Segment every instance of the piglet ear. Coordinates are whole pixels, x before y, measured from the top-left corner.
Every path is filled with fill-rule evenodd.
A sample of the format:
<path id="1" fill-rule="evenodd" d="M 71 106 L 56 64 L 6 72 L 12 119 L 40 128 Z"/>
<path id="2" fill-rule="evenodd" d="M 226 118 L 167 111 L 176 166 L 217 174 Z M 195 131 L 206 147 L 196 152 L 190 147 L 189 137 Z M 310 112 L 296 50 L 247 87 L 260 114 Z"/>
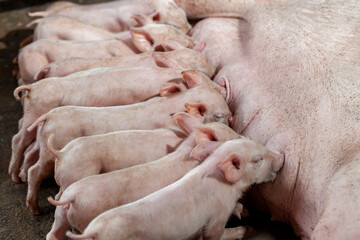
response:
<path id="1" fill-rule="evenodd" d="M 193 48 L 193 50 L 199 51 L 200 52 L 205 48 L 206 44 L 205 42 L 197 42 Z"/>
<path id="2" fill-rule="evenodd" d="M 159 92 L 160 96 L 167 96 L 177 92 L 179 92 L 187 90 L 187 88 L 181 78 L 177 79 L 174 79 L 170 80 L 164 84 L 163 85 L 160 90 Z"/>
<path id="3" fill-rule="evenodd" d="M 193 132 L 194 128 L 198 125 L 201 124 L 198 120 L 189 114 L 188 113 L 180 112 L 178 113 L 177 113 L 172 116 L 178 126 L 184 133 L 188 135 Z"/>
<path id="4" fill-rule="evenodd" d="M 201 144 L 205 142 L 213 141 L 217 141 L 217 137 L 215 136 L 215 132 L 210 128 L 205 125 L 203 126 L 198 126 L 195 130 L 195 140 L 197 145 Z"/>
<path id="5" fill-rule="evenodd" d="M 185 104 L 185 107 L 188 113 L 197 118 L 202 118 L 206 112 L 207 111 L 206 107 L 202 104 L 187 104 L 189 103 Z"/>
<path id="6" fill-rule="evenodd" d="M 184 71 L 181 73 L 184 80 L 187 83 L 188 87 L 188 88 L 192 88 L 201 84 L 202 84 L 203 80 L 202 77 L 199 72 L 192 70 L 186 70 L 188 71 Z"/>
<path id="7" fill-rule="evenodd" d="M 161 43 L 154 48 L 157 51 L 172 51 L 186 48 L 185 46 L 178 41 L 173 39 L 170 39 L 166 40 Z"/>
<path id="8" fill-rule="evenodd" d="M 133 43 L 140 52 L 144 52 L 151 51 L 153 48 L 153 43 L 152 39 L 150 35 L 145 29 L 141 28 L 131 28 L 130 31 L 131 36 L 132 40 Z"/>
<path id="9" fill-rule="evenodd" d="M 162 53 L 154 52 L 153 54 L 152 52 L 152 57 L 154 60 L 157 66 L 165 68 L 179 69 L 183 67 L 175 60 L 166 55 L 166 53 Z"/>
<path id="10" fill-rule="evenodd" d="M 218 166 L 219 169 L 224 173 L 224 177 L 228 182 L 233 184 L 240 180 L 243 174 L 243 171 L 245 167 L 246 162 L 242 161 L 240 156 L 236 154 L 231 154 L 226 157 L 224 161 L 221 162 Z"/>
<path id="11" fill-rule="evenodd" d="M 195 147 L 190 154 L 191 157 L 201 162 L 214 152 L 222 143 L 223 142 L 208 141 L 200 144 Z"/>

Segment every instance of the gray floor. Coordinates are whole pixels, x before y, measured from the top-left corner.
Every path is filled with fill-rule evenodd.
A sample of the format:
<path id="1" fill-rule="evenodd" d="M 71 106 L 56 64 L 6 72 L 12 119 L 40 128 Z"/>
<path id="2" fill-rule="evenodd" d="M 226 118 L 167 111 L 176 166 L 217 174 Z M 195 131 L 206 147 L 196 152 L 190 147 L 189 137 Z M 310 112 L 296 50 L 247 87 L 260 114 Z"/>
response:
<path id="1" fill-rule="evenodd" d="M 57 187 L 54 181 L 50 179 L 45 181 L 41 186 L 40 197 L 40 202 L 41 216 L 33 216 L 27 209 L 25 203 L 27 188 L 27 184 L 16 184 L 12 182 L 7 172 L 11 151 L 11 138 L 17 131 L 18 120 L 21 118 L 22 110 L 20 103 L 16 102 L 12 94 L 17 85 L 15 79 L 12 75 L 13 66 L 12 61 L 17 54 L 19 43 L 33 31 L 25 28 L 25 26 L 31 19 L 26 15 L 28 11 L 44 9 L 48 1 L 42 0 L 10 0 L 8 1 L 0 0 L 0 111 L 0 239 L 45 239 L 46 233 L 50 230 L 53 219 L 53 213 L 55 208 L 46 201 L 47 196 L 54 196 L 57 191 Z M 259 232 L 248 239 L 266 240 L 275 239 L 297 239 L 294 235 L 290 227 L 278 222 L 270 222 L 268 215 L 251 212 L 252 216 L 240 222 L 234 219 L 230 221 L 229 226 L 235 226 L 239 224 L 248 224 L 253 226 Z M 99 2 L 99 0 L 74 1 L 77 2 L 90 3 Z"/>

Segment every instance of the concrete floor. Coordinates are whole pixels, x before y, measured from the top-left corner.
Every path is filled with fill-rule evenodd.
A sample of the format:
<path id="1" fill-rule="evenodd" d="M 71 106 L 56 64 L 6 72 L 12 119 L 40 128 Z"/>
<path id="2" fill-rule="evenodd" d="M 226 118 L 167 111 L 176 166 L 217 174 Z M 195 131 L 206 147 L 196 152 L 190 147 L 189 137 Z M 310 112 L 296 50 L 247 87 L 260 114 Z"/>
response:
<path id="1" fill-rule="evenodd" d="M 39 204 L 41 211 L 41 216 L 33 216 L 27 209 L 25 203 L 27 188 L 27 184 L 14 184 L 7 173 L 11 153 L 11 138 L 17 132 L 18 122 L 22 115 L 22 108 L 20 104 L 14 100 L 13 91 L 17 85 L 16 80 L 12 75 L 13 66 L 12 61 L 17 54 L 19 43 L 33 31 L 24 27 L 31 20 L 27 15 L 27 11 L 43 10 L 50 1 L 40 0 L 10 0 L 8 1 L 0 0 L 0 110 L 0 239 L 28 239 L 26 240 L 44 239 L 47 233 L 50 229 L 53 221 L 53 215 L 55 208 L 46 201 L 47 196 L 54 196 L 57 192 L 57 187 L 55 183 L 52 179 L 47 180 L 42 184 L 39 197 L 40 201 Z M 241 221 L 233 219 L 230 221 L 229 226 L 236 226 L 240 224 L 250 224 L 259 232 L 247 239 L 255 240 L 285 239 L 287 240 L 298 239 L 293 233 L 290 227 L 284 224 L 277 222 L 270 222 L 267 215 L 255 212 L 251 212 L 252 216 Z M 99 2 L 99 0 L 80 0 L 72 2 L 90 3 Z"/>

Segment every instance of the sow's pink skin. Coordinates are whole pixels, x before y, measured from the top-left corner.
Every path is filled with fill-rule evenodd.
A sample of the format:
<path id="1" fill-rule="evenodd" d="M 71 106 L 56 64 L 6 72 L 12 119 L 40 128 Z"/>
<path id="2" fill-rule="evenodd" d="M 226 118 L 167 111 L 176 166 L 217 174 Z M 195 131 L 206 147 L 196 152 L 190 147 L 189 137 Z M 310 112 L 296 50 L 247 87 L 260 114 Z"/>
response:
<path id="1" fill-rule="evenodd" d="M 91 221 L 82 235 L 74 235 L 68 231 L 67 236 L 76 239 L 90 238 L 95 239 L 127 239 L 131 238 L 144 239 L 190 239 L 194 238 L 207 239 L 222 239 L 226 222 L 233 211 L 238 200 L 251 185 L 274 180 L 284 162 L 284 156 L 273 152 L 258 144 L 245 138 L 225 142 L 201 164 L 192 170 L 176 182 L 135 202 L 106 211 Z M 203 160 L 204 151 L 211 147 L 195 148 L 190 154 L 197 159 Z M 210 140 L 206 143 L 214 145 Z"/>
<path id="2" fill-rule="evenodd" d="M 285 154 L 287 163 L 274 183 L 259 186 L 252 193 L 254 202 L 258 207 L 265 206 L 272 214 L 274 219 L 290 223 L 298 235 L 303 239 L 360 239 L 360 194 L 353 194 L 360 191 L 360 158 L 359 145 L 360 127 L 358 119 L 360 110 L 359 101 L 359 78 L 360 74 L 359 57 L 360 36 L 359 30 L 359 4 L 349 1 L 343 3 L 333 2 L 294 1 L 283 1 L 280 7 L 276 2 L 260 1 L 233 1 L 218 8 L 212 10 L 222 11 L 230 6 L 243 17 L 249 30 L 243 38 L 241 52 L 235 56 L 232 61 L 221 69 L 214 80 L 228 86 L 228 103 L 234 114 L 233 128 L 240 133 Z M 185 9 L 204 12 L 200 0 L 185 1 L 175 0 L 181 4 L 200 3 Z M 212 1 L 210 5 L 220 1 Z M 297 17 L 293 18 L 295 11 Z"/>
<path id="3" fill-rule="evenodd" d="M 173 0 L 121 0 L 104 3 L 87 5 L 82 5 L 65 2 L 57 2 L 50 6 L 46 11 L 29 13 L 30 16 L 48 17 L 57 15 L 66 16 L 80 21 L 89 24 L 105 29 L 112 32 L 121 32 L 127 30 L 131 27 L 136 26 L 137 22 L 131 17 L 134 15 L 142 15 L 146 18 L 148 22 L 155 23 L 161 23 L 175 26 L 180 29 L 185 33 L 191 28 L 187 20 L 185 12 L 175 4 Z"/>
<path id="4" fill-rule="evenodd" d="M 224 141 L 242 137 L 225 125 L 220 123 L 216 123 L 201 124 L 197 119 L 186 113 L 177 113 L 173 117 L 177 124 L 186 134 L 190 134 L 188 138 L 171 154 L 165 156 L 156 161 L 121 170 L 95 176 L 88 177 L 73 184 L 67 188 L 59 201 L 55 201 L 49 198 L 50 203 L 57 205 L 55 213 L 55 220 L 52 229 L 47 236 L 47 239 L 63 239 L 66 231 L 71 227 L 79 230 L 84 231 L 89 222 L 104 211 L 135 201 L 168 185 L 179 179 L 193 168 L 199 164 L 199 161 L 190 157 L 190 153 L 197 144 L 202 151 L 202 155 L 204 158 L 211 153 L 219 145 Z M 98 204 L 90 204 L 89 199 Z M 105 201 L 102 196 L 109 196 Z M 85 186 L 93 186 L 91 189 Z"/>
<path id="5" fill-rule="evenodd" d="M 54 159 L 48 151 L 46 146 L 48 138 L 51 134 L 55 134 L 54 148 L 59 149 L 75 138 L 121 130 L 140 129 L 172 128 L 176 127 L 171 117 L 171 115 L 177 112 L 187 111 L 198 119 L 203 122 L 210 122 L 215 121 L 227 124 L 229 119 L 231 119 L 231 114 L 224 99 L 223 92 L 223 88 L 213 82 L 204 75 L 194 71 L 188 71 L 183 74 L 183 78 L 189 90 L 177 93 L 183 88 L 184 84 L 176 81 L 168 84 L 159 92 L 163 95 L 169 96 L 153 98 L 145 102 L 124 106 L 96 108 L 97 107 L 83 107 L 67 106 L 54 109 L 37 119 L 28 130 L 33 131 L 36 126 L 40 124 L 36 138 L 40 148 L 40 157 L 36 164 L 31 167 L 28 172 L 28 180 L 29 184 L 27 200 L 27 204 L 35 215 L 38 213 L 37 206 L 37 196 L 39 185 L 44 177 L 51 176 L 54 166 Z"/>

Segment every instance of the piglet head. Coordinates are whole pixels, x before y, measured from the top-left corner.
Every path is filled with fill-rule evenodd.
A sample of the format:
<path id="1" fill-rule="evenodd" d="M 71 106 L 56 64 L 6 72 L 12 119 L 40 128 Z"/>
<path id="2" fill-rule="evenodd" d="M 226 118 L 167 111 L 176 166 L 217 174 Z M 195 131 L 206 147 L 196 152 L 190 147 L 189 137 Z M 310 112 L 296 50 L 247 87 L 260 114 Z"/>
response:
<path id="1" fill-rule="evenodd" d="M 283 156 L 280 155 L 269 150 L 263 146 L 255 142 L 245 138 L 240 138 L 242 139 L 233 140 L 226 142 L 219 147 L 209 158 L 208 168 L 209 172 L 208 176 L 214 176 L 227 183 L 234 184 L 240 181 L 244 187 L 250 186 L 252 184 L 273 181 L 278 171 L 280 170 L 283 163 Z"/>
<path id="2" fill-rule="evenodd" d="M 141 27 L 134 27 L 130 29 L 130 33 L 132 38 L 132 42 L 140 52 L 145 52 L 154 50 L 155 48 L 159 48 L 159 45 L 163 43 L 167 45 L 169 49 L 173 50 L 176 49 L 187 48 L 191 48 L 195 47 L 196 43 L 193 39 L 182 32 L 176 28 L 172 26 L 163 24 L 148 24 Z"/>
<path id="3" fill-rule="evenodd" d="M 193 158 L 202 161 L 215 151 L 222 143 L 228 140 L 236 139 L 238 138 L 242 138 L 242 136 L 238 134 L 226 125 L 216 122 L 212 122 L 214 123 L 210 123 L 196 126 L 194 133 L 195 135 L 195 140 L 197 145 L 192 151 L 190 155 Z"/>
<path id="4" fill-rule="evenodd" d="M 157 11 L 158 17 L 152 21 L 156 23 L 161 23 L 170 25 L 174 26 L 178 28 L 183 32 L 186 33 L 191 29 L 191 25 L 188 23 L 186 14 L 183 9 L 178 6 L 174 1 L 162 0 L 158 1 L 153 1 L 155 5 L 155 7 Z"/>
<path id="5" fill-rule="evenodd" d="M 207 58 L 197 51 L 191 49 L 185 48 L 181 49 L 167 52 L 156 52 L 152 53 L 152 57 L 157 66 L 165 68 L 180 69 L 192 69 L 197 70 L 205 74 L 206 76 L 211 77 L 213 73 L 208 62 Z"/>

